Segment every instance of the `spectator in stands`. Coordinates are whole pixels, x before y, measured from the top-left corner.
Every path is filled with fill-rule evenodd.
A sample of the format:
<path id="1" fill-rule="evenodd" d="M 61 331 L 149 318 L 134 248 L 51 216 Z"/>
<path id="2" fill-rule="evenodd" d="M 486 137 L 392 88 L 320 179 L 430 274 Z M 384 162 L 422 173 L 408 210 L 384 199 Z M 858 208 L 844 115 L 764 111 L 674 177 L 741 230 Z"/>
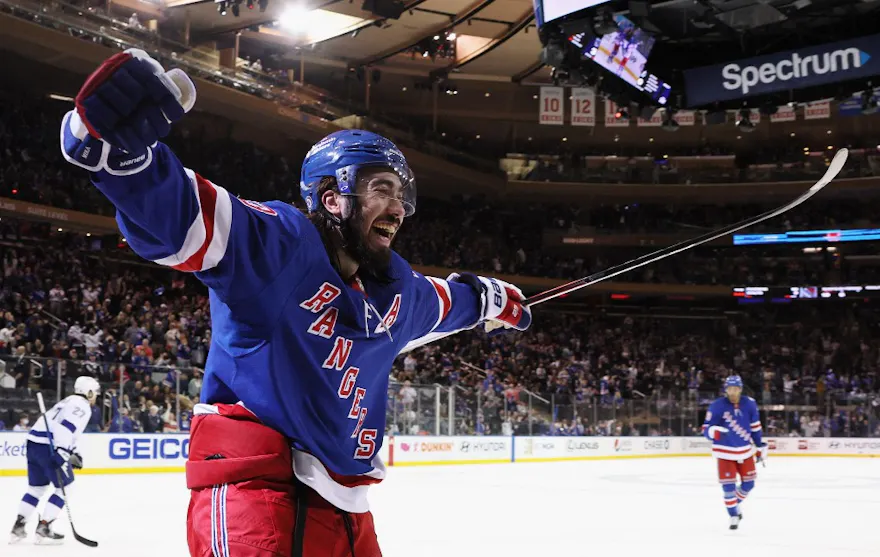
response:
<path id="1" fill-rule="evenodd" d="M 162 417 L 163 423 L 163 427 L 162 431 L 166 433 L 176 433 L 180 431 L 180 428 L 177 420 L 176 415 L 171 409 L 170 404 L 166 409 L 166 410 Z"/>
<path id="2" fill-rule="evenodd" d="M 29 422 L 30 424 L 29 418 L 26 414 L 22 414 L 19 419 L 19 421 L 13 428 L 13 432 L 28 432 L 30 429 Z"/>
<path id="3" fill-rule="evenodd" d="M 119 411 L 111 420 L 106 431 L 112 433 L 131 433 L 135 431 L 134 424 L 129 415 L 129 409 L 124 407 L 119 410 Z"/>
<path id="4" fill-rule="evenodd" d="M 148 413 L 142 415 L 142 431 L 145 433 L 162 433 L 164 425 L 162 418 L 159 414 L 159 407 L 155 404 L 151 404 L 149 407 Z"/>

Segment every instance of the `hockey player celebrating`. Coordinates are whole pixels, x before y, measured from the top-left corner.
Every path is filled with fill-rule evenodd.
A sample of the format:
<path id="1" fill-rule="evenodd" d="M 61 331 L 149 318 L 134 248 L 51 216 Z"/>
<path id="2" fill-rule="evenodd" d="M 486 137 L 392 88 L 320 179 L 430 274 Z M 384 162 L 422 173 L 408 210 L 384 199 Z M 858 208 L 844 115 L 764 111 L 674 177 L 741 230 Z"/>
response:
<path id="1" fill-rule="evenodd" d="M 752 397 L 742 396 L 743 383 L 740 375 L 728 376 L 725 382 L 726 395 L 717 399 L 710 405 L 702 428 L 703 434 L 713 443 L 712 451 L 717 460 L 719 478 L 724 494 L 724 500 L 730 519 L 730 529 L 736 530 L 743 516 L 738 507 L 754 487 L 756 472 L 754 455 L 757 451 L 758 461 L 766 457 L 766 444 L 762 443 L 762 430 L 757 403 Z M 737 474 L 741 479 L 741 484 L 737 487 Z"/>
<path id="2" fill-rule="evenodd" d="M 52 530 L 51 525 L 61 511 L 65 503 L 61 487 L 70 485 L 74 480 L 73 469 L 82 469 L 82 457 L 76 452 L 77 440 L 85 429 L 92 415 L 91 408 L 95 403 L 100 390 L 98 382 L 90 376 L 82 376 L 75 379 L 74 394 L 65 398 L 46 412 L 50 429 L 46 430 L 46 420 L 38 419 L 27 435 L 28 489 L 20 502 L 18 515 L 13 528 L 10 543 L 17 543 L 27 537 L 25 526 L 51 483 L 55 489 L 45 506 L 42 516 L 36 529 L 36 543 L 51 545 L 63 543 L 64 536 Z M 56 451 L 50 448 L 50 435 Z"/>
<path id="3" fill-rule="evenodd" d="M 350 130 L 333 133 L 314 145 L 303 162 L 300 187 L 309 215 L 284 202 L 257 203 L 243 200 L 185 167 L 160 139 L 194 105 L 196 89 L 179 68 L 167 72 L 143 51 L 131 50 L 112 56 L 89 77 L 62 123 L 62 151 L 68 161 L 90 171 L 93 183 L 117 207 L 117 221 L 131 248 L 146 259 L 192 273 L 209 287 L 213 335 L 199 404 L 194 411 L 187 475 L 191 496 L 188 517 L 188 543 L 192 555 L 377 557 L 381 554 L 366 496 L 368 486 L 384 479 L 385 467 L 378 455 L 383 442 L 389 372 L 396 356 L 407 343 L 433 333 L 463 330 L 481 324 L 526 330 L 532 319 L 518 288 L 496 279 L 456 273 L 444 280 L 422 276 L 390 248 L 396 233 L 416 206 L 416 182 L 401 151 L 390 141 L 370 132 Z"/>

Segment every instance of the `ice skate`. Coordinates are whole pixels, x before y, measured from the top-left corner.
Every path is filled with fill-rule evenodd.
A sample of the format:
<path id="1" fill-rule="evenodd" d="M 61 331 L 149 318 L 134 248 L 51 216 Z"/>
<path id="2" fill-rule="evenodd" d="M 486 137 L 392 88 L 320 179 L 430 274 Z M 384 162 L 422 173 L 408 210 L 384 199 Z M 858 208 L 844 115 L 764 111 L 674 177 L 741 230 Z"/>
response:
<path id="1" fill-rule="evenodd" d="M 25 539 L 27 535 L 25 528 L 25 519 L 20 514 L 16 520 L 14 526 L 12 530 L 10 539 L 9 544 L 15 544 Z"/>
<path id="2" fill-rule="evenodd" d="M 41 520 L 37 526 L 35 543 L 39 545 L 57 545 L 63 543 L 64 539 L 63 535 L 53 531 L 51 528 L 51 523 Z"/>
<path id="3" fill-rule="evenodd" d="M 729 528 L 730 530 L 734 530 L 738 529 L 738 528 L 741 518 L 742 515 L 736 515 L 738 516 L 734 516 L 730 517 L 730 524 Z"/>

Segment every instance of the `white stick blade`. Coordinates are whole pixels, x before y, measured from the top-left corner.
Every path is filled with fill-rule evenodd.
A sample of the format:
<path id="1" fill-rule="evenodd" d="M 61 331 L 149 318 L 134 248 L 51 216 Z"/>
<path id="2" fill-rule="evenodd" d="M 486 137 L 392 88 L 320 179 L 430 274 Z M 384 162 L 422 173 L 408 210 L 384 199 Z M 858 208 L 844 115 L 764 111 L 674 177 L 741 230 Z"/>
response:
<path id="1" fill-rule="evenodd" d="M 835 155 L 822 178 L 810 189 L 817 190 L 824 187 L 833 180 L 842 169 L 846 162 L 848 157 L 848 149 L 842 147 Z"/>

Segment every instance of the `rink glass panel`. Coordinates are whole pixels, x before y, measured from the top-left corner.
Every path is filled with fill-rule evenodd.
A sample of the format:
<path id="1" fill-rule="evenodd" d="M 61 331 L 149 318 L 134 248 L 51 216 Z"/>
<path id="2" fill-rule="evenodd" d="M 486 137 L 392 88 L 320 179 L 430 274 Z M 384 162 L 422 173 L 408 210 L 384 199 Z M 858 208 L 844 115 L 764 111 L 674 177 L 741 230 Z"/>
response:
<path id="1" fill-rule="evenodd" d="M 386 435 L 528 435 L 699 436 L 707 407 L 718 394 L 691 390 L 629 399 L 611 396 L 578 396 L 565 393 L 534 393 L 520 388 L 476 385 L 402 384 L 392 380 L 388 389 Z M 132 365 L 87 360 L 2 356 L 0 360 L 0 420 L 9 431 L 27 414 L 31 425 L 39 414 L 34 394 L 41 390 L 50 404 L 73 393 L 73 380 L 84 373 L 98 378 L 103 390 L 87 430 L 91 432 L 188 431 L 194 405 L 198 402 L 203 370 L 181 360 L 169 366 Z M 880 395 L 856 394 L 840 390 L 827 390 L 819 396 L 814 392 L 762 393 L 757 397 L 765 436 L 838 437 L 880 437 Z M 158 420 L 144 418 L 152 405 L 158 406 Z"/>

